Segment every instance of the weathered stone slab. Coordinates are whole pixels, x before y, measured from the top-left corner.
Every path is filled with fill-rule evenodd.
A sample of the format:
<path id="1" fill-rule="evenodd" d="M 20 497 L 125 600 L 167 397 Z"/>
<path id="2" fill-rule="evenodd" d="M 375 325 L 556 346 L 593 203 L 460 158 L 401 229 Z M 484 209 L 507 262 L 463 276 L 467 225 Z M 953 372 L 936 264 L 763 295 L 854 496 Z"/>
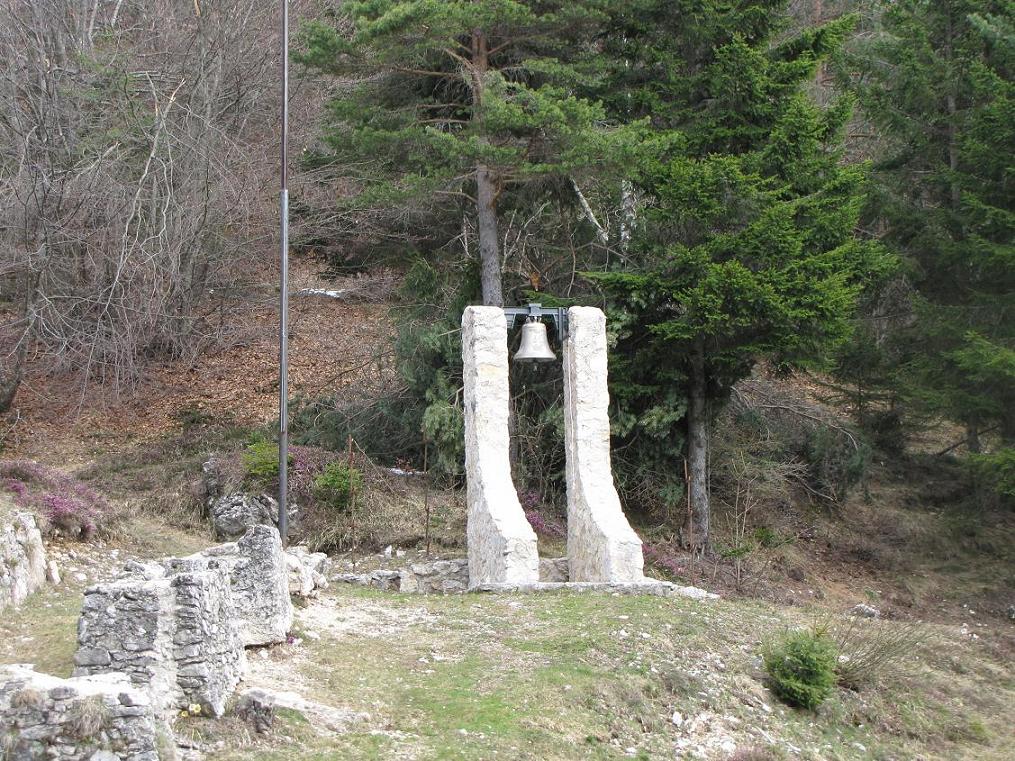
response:
<path id="1" fill-rule="evenodd" d="M 607 355 L 605 316 L 601 310 L 591 307 L 571 307 L 568 311 L 568 331 L 563 350 L 565 421 L 566 474 L 568 508 L 568 539 L 569 577 L 572 582 L 638 582 L 644 579 L 642 544 L 625 517 L 614 484 L 610 459 L 610 427 L 608 414 Z M 486 580 L 475 579 L 472 583 L 479 584 Z"/>
<path id="2" fill-rule="evenodd" d="M 46 582 L 46 557 L 40 530 L 33 515 L 25 512 L 10 512 L 4 507 L 9 503 L 5 500 L 0 505 L 0 609 L 18 605 Z"/>
<path id="3" fill-rule="evenodd" d="M 468 514 L 467 541 L 471 583 L 525 583 L 538 581 L 539 573 L 536 535 L 526 519 L 517 497 L 510 473 L 508 420 L 509 410 L 507 335 L 506 317 L 498 307 L 469 306 L 463 314 L 463 341 L 465 436 Z"/>
<path id="4" fill-rule="evenodd" d="M 99 759 L 119 759 L 123 761 L 157 761 L 171 757 L 172 747 L 170 730 L 151 702 L 147 692 L 132 685 L 128 676 L 117 673 L 65 679 L 39 673 L 24 665 L 0 666 L 0 726 L 3 730 L 3 757 L 13 759 L 59 758 L 68 761 L 95 761 Z"/>

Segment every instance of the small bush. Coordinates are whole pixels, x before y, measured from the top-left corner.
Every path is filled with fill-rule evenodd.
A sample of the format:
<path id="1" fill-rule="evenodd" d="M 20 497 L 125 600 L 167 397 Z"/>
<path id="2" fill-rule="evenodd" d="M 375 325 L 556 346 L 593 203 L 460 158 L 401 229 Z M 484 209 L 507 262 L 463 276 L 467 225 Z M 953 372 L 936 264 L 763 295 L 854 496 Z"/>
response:
<path id="1" fill-rule="evenodd" d="M 856 691 L 898 677 L 903 663 L 915 650 L 924 638 L 923 629 L 916 624 L 869 619 L 853 616 L 846 625 L 833 632 L 838 652 L 836 671 L 837 679 L 841 686 Z"/>
<path id="2" fill-rule="evenodd" d="M 814 710 L 830 695 L 836 683 L 836 671 L 837 653 L 834 643 L 823 630 L 815 631 L 799 631 L 788 633 L 766 647 L 763 657 L 764 667 L 769 679 L 769 687 L 779 699 L 791 706 Z"/>
<path id="3" fill-rule="evenodd" d="M 328 464 L 313 482 L 313 493 L 316 500 L 328 506 L 334 510 L 344 510 L 349 507 L 353 494 L 362 490 L 362 475 L 357 469 L 342 461 L 336 461 Z"/>
<path id="4" fill-rule="evenodd" d="M 278 474 L 279 452 L 277 443 L 263 439 L 256 439 L 247 445 L 242 455 L 242 460 L 245 473 L 245 482 L 250 485 L 265 490 L 270 490 L 278 486 Z M 292 453 L 288 453 L 287 463 L 292 466 L 293 458 Z"/>

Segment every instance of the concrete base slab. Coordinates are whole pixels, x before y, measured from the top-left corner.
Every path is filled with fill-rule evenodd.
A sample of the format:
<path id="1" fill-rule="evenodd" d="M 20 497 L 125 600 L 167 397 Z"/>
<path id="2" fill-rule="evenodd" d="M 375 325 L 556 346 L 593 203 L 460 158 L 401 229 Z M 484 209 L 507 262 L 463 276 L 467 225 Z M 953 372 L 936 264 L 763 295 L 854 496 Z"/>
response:
<path id="1" fill-rule="evenodd" d="M 671 582 L 654 580 L 631 582 L 541 582 L 521 584 L 499 583 L 480 584 L 470 587 L 469 592 L 486 593 L 598 593 L 616 595 L 639 595 L 677 597 L 685 597 L 695 599 L 719 599 L 718 595 L 696 587 L 678 585 Z"/>

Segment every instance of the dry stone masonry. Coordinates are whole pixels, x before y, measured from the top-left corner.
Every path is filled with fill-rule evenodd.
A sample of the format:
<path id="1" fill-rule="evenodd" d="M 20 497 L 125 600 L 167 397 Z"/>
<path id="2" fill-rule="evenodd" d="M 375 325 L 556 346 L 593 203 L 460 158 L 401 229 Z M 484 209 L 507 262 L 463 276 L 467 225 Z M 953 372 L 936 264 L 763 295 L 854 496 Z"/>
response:
<path id="1" fill-rule="evenodd" d="M 574 582 L 639 582 L 644 580 L 642 543 L 627 521 L 614 485 L 610 457 L 610 426 L 608 414 L 607 353 L 605 316 L 601 310 L 590 307 L 571 307 L 568 311 L 568 329 L 563 351 L 567 504 L 569 579 Z"/>
<path id="2" fill-rule="evenodd" d="M 470 583 L 530 583 L 538 580 L 539 573 L 537 539 L 520 506 L 510 473 L 508 420 L 509 404 L 507 336 L 506 317 L 498 307 L 469 306 L 463 314 L 463 355 L 468 518 L 467 537 Z"/>
<path id="3" fill-rule="evenodd" d="M 13 760 L 53 758 L 69 761 L 155 761 L 171 757 L 173 745 L 168 727 L 153 706 L 147 692 L 131 685 L 129 678 L 122 673 L 64 679 L 36 672 L 24 665 L 0 667 L 0 749 L 2 756 Z"/>
<path id="4" fill-rule="evenodd" d="M 87 589 L 78 626 L 78 650 L 75 656 L 75 677 L 124 672 L 135 686 L 148 690 L 156 709 L 166 713 L 198 703 L 210 715 L 221 716 L 227 699 L 240 680 L 246 661 L 238 622 L 234 619 L 229 570 L 215 559 L 169 559 L 162 566 L 151 564 L 129 569 L 119 579 Z"/>
<path id="5" fill-rule="evenodd" d="M 134 685 L 149 689 L 157 711 L 167 712 L 197 704 L 209 715 L 221 715 L 245 668 L 245 646 L 284 642 L 293 620 L 287 561 L 276 529 L 257 525 L 237 542 L 220 545 L 188 557 L 166 559 L 158 563 L 130 563 L 116 580 L 87 589 L 79 625 L 75 675 L 91 675 L 114 672 L 126 673 Z"/>
<path id="6" fill-rule="evenodd" d="M 33 515 L 25 512 L 9 512 L 5 509 L 4 504 L 0 504 L 0 609 L 21 604 L 32 592 L 45 585 L 47 563 L 40 530 Z"/>

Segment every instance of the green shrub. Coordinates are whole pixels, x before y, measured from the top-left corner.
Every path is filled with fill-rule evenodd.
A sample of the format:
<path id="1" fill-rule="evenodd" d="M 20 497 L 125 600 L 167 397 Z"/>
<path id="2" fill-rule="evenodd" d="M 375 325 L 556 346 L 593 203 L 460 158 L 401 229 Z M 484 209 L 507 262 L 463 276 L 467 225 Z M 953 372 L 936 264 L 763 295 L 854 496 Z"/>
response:
<path id="1" fill-rule="evenodd" d="M 336 461 L 327 465 L 314 481 L 314 498 L 334 509 L 342 510 L 348 508 L 353 494 L 359 492 L 362 486 L 362 475 L 358 470 L 344 462 Z"/>
<path id="2" fill-rule="evenodd" d="M 870 451 L 867 446 L 846 435 L 841 430 L 825 425 L 820 425 L 807 431 L 802 454 L 810 472 L 810 479 L 816 487 L 838 501 L 845 499 L 851 487 L 857 484 L 864 476 L 870 460 Z"/>
<path id="3" fill-rule="evenodd" d="M 765 670 L 768 676 L 769 687 L 778 698 L 789 705 L 812 710 L 817 708 L 831 693 L 836 681 L 837 650 L 834 643 L 824 631 L 791 631 L 766 647 L 763 657 Z"/>
<path id="4" fill-rule="evenodd" d="M 242 455 L 242 460 L 245 473 L 245 482 L 249 485 L 268 490 L 278 485 L 279 452 L 277 443 L 262 439 L 256 439 L 248 444 Z M 286 459 L 291 467 L 293 460 L 291 452 Z"/>

